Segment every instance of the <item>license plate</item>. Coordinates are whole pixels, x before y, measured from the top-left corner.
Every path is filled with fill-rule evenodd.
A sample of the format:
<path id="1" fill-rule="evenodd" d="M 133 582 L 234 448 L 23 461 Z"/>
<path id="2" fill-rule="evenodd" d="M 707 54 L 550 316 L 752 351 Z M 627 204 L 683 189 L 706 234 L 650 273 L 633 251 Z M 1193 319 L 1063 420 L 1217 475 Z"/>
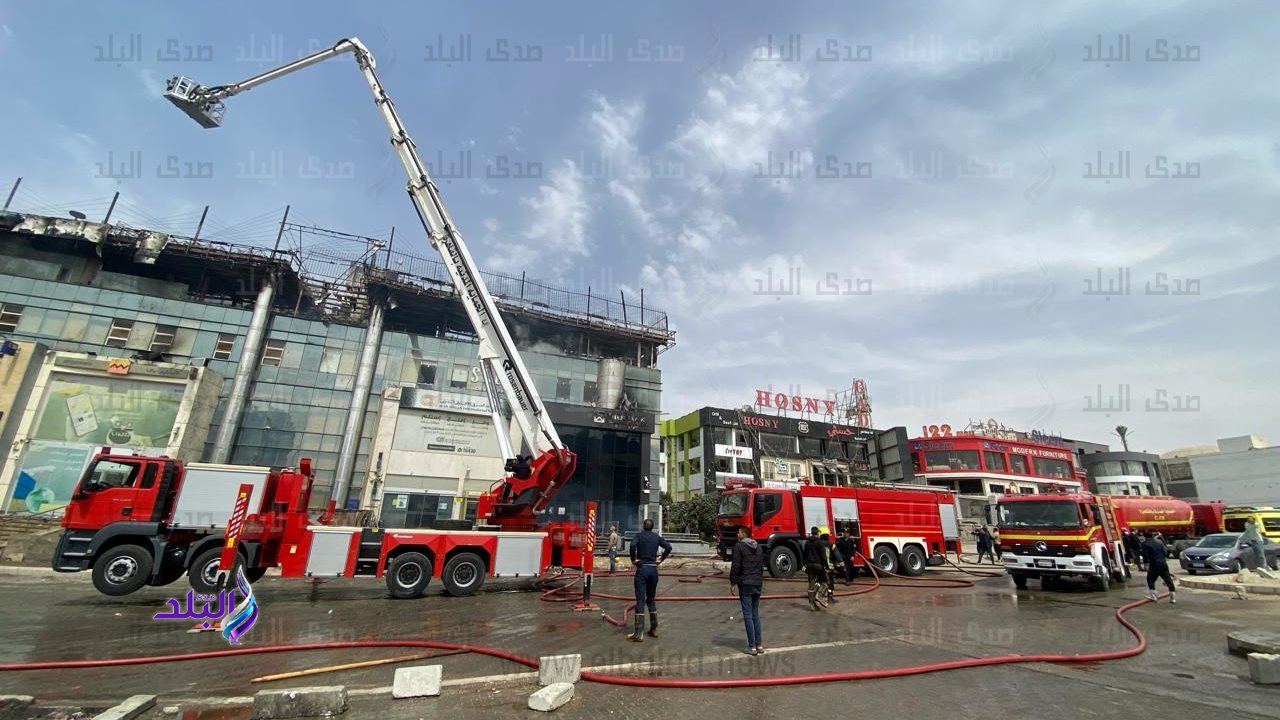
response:
<path id="1" fill-rule="evenodd" d="M 1191 564 L 1195 567 L 1206 567 L 1208 563 L 1204 562 L 1195 562 Z"/>
<path id="2" fill-rule="evenodd" d="M 1036 568 L 1037 567 L 1051 568 L 1054 567 L 1054 562 L 1051 560 L 1041 560 L 1039 559 L 1035 561 Z"/>

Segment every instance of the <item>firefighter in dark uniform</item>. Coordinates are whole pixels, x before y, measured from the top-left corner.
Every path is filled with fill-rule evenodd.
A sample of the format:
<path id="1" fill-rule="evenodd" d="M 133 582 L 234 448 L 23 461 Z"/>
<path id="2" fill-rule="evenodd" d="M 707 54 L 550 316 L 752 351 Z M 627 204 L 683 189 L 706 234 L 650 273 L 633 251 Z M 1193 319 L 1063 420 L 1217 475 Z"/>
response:
<path id="1" fill-rule="evenodd" d="M 634 632 L 626 636 L 629 641 L 643 642 L 646 608 L 649 619 L 648 634 L 656 640 L 658 623 L 656 612 L 656 593 L 659 575 L 656 567 L 672 553 L 672 545 L 653 530 L 653 521 L 645 518 L 642 532 L 635 537 L 630 548 L 630 559 L 635 569 L 634 583 L 635 597 L 635 609 Z"/>
<path id="2" fill-rule="evenodd" d="M 803 561 L 808 584 L 807 592 L 810 611 L 820 611 L 817 598 L 826 576 L 827 557 L 819 535 L 818 527 L 813 527 L 803 546 Z"/>

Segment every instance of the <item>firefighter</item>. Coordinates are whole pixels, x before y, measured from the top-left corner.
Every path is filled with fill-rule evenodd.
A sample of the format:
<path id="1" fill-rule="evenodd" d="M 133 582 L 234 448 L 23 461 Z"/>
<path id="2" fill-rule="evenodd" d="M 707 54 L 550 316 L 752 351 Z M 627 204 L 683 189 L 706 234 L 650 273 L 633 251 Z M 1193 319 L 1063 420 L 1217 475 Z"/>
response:
<path id="1" fill-rule="evenodd" d="M 1134 563 L 1139 571 L 1145 570 L 1145 565 L 1143 559 L 1143 551 L 1142 547 L 1143 539 L 1141 535 L 1137 530 L 1130 528 L 1124 539 L 1127 551 L 1131 556 Z"/>
<path id="2" fill-rule="evenodd" d="M 1148 590 L 1147 597 L 1154 603 L 1157 599 L 1157 594 L 1155 590 L 1155 583 L 1157 579 L 1162 579 L 1169 590 L 1170 598 L 1170 603 L 1176 603 L 1175 586 L 1167 562 L 1167 549 L 1156 533 L 1148 532 L 1142 546 L 1142 551 L 1147 567 L 1147 580 Z"/>
<path id="3" fill-rule="evenodd" d="M 853 558 L 857 548 L 856 542 L 852 536 L 850 529 L 846 526 L 836 544 L 837 548 L 843 561 L 843 571 L 846 585 L 852 583 L 855 571 L 853 563 Z"/>
<path id="4" fill-rule="evenodd" d="M 829 603 L 836 601 L 834 596 L 835 570 L 837 564 L 843 564 L 838 550 L 833 544 L 828 533 L 822 532 L 819 538 L 823 548 L 826 591 L 826 597 Z"/>
<path id="5" fill-rule="evenodd" d="M 672 551 L 670 543 L 653 531 L 654 522 L 650 519 L 644 519 L 642 532 L 638 534 L 632 542 L 630 549 L 630 559 L 635 569 L 634 585 L 635 595 L 635 611 L 634 632 L 626 636 L 628 640 L 635 642 L 643 642 L 646 608 L 649 619 L 648 635 L 658 639 L 658 621 L 656 613 L 656 593 L 658 581 L 658 565 L 665 561 Z"/>
<path id="6" fill-rule="evenodd" d="M 803 545 L 803 561 L 808 584 L 807 592 L 810 611 L 820 611 L 817 596 L 825 574 L 825 553 L 819 535 L 819 530 L 816 526 L 811 528 L 810 534 Z"/>

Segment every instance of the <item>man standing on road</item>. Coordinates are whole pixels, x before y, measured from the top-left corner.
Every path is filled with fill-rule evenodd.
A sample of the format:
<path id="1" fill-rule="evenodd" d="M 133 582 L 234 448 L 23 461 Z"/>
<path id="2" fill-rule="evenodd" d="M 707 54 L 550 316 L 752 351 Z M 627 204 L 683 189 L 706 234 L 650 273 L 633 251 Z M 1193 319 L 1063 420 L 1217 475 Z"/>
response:
<path id="1" fill-rule="evenodd" d="M 994 553 L 992 549 L 992 536 L 985 526 L 980 526 L 974 530 L 975 543 L 978 553 L 977 564 L 981 564 L 984 557 L 990 555 L 992 564 L 996 564 Z"/>
<path id="2" fill-rule="evenodd" d="M 819 536 L 819 530 L 816 526 L 811 528 L 810 536 L 806 540 L 803 547 L 803 561 L 808 584 L 807 594 L 811 611 L 820 611 L 817 601 L 817 596 L 822 580 L 825 575 L 825 554 Z"/>
<path id="3" fill-rule="evenodd" d="M 852 584 L 854 573 L 853 557 L 857 550 L 856 542 L 852 536 L 850 530 L 847 526 L 837 541 L 836 546 L 843 561 L 843 572 L 846 584 Z"/>
<path id="4" fill-rule="evenodd" d="M 825 583 L 827 587 L 826 597 L 829 603 L 836 601 L 834 597 L 835 570 L 838 564 L 842 566 L 843 562 L 838 551 L 832 542 L 829 534 L 824 532 L 819 536 L 823 547 L 824 557 Z"/>
<path id="5" fill-rule="evenodd" d="M 621 546 L 621 539 L 617 531 L 617 525 L 611 525 L 607 548 L 610 565 L 610 574 L 616 573 L 616 562 L 617 554 Z"/>
<path id="6" fill-rule="evenodd" d="M 657 638 L 656 591 L 659 577 L 657 567 L 672 553 L 672 547 L 669 542 L 653 531 L 653 519 L 644 519 L 642 532 L 635 537 L 630 547 L 630 559 L 635 569 L 634 587 L 635 595 L 635 611 L 634 632 L 626 636 L 629 641 L 643 642 L 645 613 L 646 608 L 649 618 L 649 626 L 648 633 L 650 637 Z"/>
<path id="7" fill-rule="evenodd" d="M 1145 564 L 1143 561 L 1143 550 L 1142 548 L 1143 538 L 1137 530 L 1130 529 L 1125 541 L 1128 547 L 1134 563 L 1139 571 L 1145 570 Z"/>
<path id="8" fill-rule="evenodd" d="M 1251 518 L 1246 521 L 1244 533 L 1241 538 L 1241 546 L 1247 548 L 1251 548 L 1253 557 L 1255 562 L 1255 568 L 1266 568 L 1264 542 L 1254 519 Z"/>
<path id="9" fill-rule="evenodd" d="M 731 593 L 736 591 L 739 597 L 748 643 L 746 654 L 753 655 L 763 653 L 759 612 L 759 603 L 762 592 L 763 576 L 763 553 L 757 542 L 748 536 L 746 527 L 739 527 L 737 532 L 738 542 L 733 546 L 731 566 L 729 576 Z"/>
<path id="10" fill-rule="evenodd" d="M 1147 567 L 1148 598 L 1154 603 L 1157 599 L 1157 594 L 1155 590 L 1156 579 L 1162 579 L 1169 590 L 1170 596 L 1170 603 L 1176 603 L 1175 586 L 1167 562 L 1167 548 L 1158 538 L 1155 534 L 1148 533 L 1142 547 L 1142 551 Z"/>

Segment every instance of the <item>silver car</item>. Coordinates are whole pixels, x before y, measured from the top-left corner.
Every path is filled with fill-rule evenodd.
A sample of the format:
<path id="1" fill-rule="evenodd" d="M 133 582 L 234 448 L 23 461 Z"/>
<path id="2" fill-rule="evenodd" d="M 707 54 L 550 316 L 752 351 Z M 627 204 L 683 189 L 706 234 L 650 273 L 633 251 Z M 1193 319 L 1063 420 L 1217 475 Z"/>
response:
<path id="1" fill-rule="evenodd" d="M 1236 572 L 1240 569 L 1249 565 L 1253 549 L 1240 544 L 1242 533 L 1218 533 L 1205 536 L 1194 545 L 1184 550 L 1180 555 L 1180 565 L 1188 574 Z M 1264 552 L 1267 567 L 1280 570 L 1280 543 L 1265 541 Z"/>

